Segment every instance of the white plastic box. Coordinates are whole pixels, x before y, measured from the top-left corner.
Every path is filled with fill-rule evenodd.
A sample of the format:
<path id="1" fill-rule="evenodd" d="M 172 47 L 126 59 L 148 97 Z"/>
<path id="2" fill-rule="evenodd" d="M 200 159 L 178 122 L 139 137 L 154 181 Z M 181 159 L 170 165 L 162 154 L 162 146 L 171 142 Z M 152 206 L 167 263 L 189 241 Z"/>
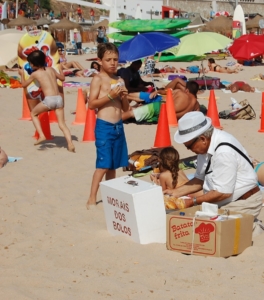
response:
<path id="1" fill-rule="evenodd" d="M 107 229 L 113 235 L 122 235 L 130 238 L 134 241 L 141 244 L 158 243 L 166 243 L 166 214 L 164 204 L 162 189 L 160 186 L 154 185 L 151 183 L 128 176 L 125 176 L 111 180 L 105 181 L 100 183 L 100 188 L 104 207 Z M 129 184 L 130 180 L 134 182 L 134 185 Z"/>

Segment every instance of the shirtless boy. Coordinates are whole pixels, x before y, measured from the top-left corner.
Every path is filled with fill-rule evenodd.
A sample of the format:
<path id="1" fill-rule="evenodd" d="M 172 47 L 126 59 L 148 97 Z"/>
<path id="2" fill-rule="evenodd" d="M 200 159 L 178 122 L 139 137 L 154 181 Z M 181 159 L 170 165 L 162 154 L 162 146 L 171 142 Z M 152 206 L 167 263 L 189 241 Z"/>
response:
<path id="1" fill-rule="evenodd" d="M 58 121 L 59 128 L 61 129 L 67 141 L 68 147 L 68 151 L 75 152 L 75 148 L 72 142 L 71 134 L 68 128 L 65 123 L 64 116 L 64 105 L 63 100 L 59 92 L 57 83 L 57 79 L 64 81 L 65 79 L 64 75 L 61 69 L 59 74 L 56 70 L 50 67 L 45 67 L 46 63 L 46 56 L 41 50 L 37 50 L 32 52 L 28 55 L 27 59 L 31 67 L 34 71 L 27 80 L 25 80 L 23 70 L 19 68 L 19 73 L 21 76 L 21 82 L 24 89 L 29 85 L 35 80 L 39 83 L 41 89 L 45 97 L 44 100 L 39 103 L 32 109 L 31 114 L 32 120 L 34 125 L 36 129 L 39 134 L 39 138 L 34 145 L 37 145 L 46 140 L 46 138 L 42 130 L 38 115 L 51 110 L 55 110 Z"/>
<path id="2" fill-rule="evenodd" d="M 96 198 L 100 183 L 105 175 L 105 180 L 114 179 L 116 176 L 116 168 L 128 166 L 128 151 L 124 131 L 121 112 L 129 110 L 129 104 L 127 98 L 127 90 L 125 87 L 124 81 L 115 75 L 117 71 L 119 52 L 115 45 L 111 43 L 99 43 L 97 53 L 98 61 L 101 66 L 100 72 L 98 75 L 94 76 L 91 82 L 89 100 L 88 104 L 90 109 L 98 109 L 95 131 L 95 142 L 97 154 L 96 165 L 96 169 L 93 176 L 89 198 L 86 205 L 87 209 L 95 208 L 96 203 Z"/>

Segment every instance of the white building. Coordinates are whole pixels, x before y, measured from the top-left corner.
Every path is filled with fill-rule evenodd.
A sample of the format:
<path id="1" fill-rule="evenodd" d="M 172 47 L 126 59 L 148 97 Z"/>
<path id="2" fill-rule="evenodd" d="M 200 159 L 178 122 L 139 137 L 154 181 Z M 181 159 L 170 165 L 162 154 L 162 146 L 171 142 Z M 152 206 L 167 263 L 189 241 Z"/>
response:
<path id="1" fill-rule="evenodd" d="M 161 14 L 163 2 L 162 0 L 112 0 L 103 0 L 104 5 L 105 4 L 112 4 L 116 1 L 116 6 L 118 14 L 124 14 L 131 17 L 135 18 L 137 9 L 138 10 L 140 10 L 141 14 L 141 19 L 161 19 Z"/>

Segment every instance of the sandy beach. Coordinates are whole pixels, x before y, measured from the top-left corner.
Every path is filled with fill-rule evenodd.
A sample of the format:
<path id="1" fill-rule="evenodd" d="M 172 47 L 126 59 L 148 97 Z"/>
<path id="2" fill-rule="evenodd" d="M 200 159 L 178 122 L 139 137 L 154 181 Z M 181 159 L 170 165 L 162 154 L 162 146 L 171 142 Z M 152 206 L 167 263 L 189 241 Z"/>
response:
<path id="1" fill-rule="evenodd" d="M 87 211 L 85 205 L 88 198 L 96 156 L 94 142 L 82 143 L 84 125 L 72 125 L 75 115 L 70 113 L 76 109 L 77 87 L 64 88 L 65 98 L 65 114 L 66 122 L 70 129 L 76 149 L 76 154 L 68 152 L 66 142 L 57 124 L 51 123 L 51 132 L 55 139 L 33 147 L 35 130 L 31 121 L 22 121 L 22 89 L 0 88 L 0 145 L 9 156 L 24 158 L 16 162 L 7 164 L 0 172 L 1 191 L 0 196 L 1 217 L 0 224 L 0 259 L 1 265 L 0 298 L 4 300 L 53 299 L 59 300 L 84 299 L 169 299 L 263 299 L 264 273 L 263 269 L 264 251 L 264 235 L 255 236 L 253 246 L 246 249 L 242 254 L 225 259 L 210 257 L 185 255 L 167 250 L 165 244 L 140 245 L 124 237 L 112 236 L 107 232 L 102 202 L 98 204 L 95 210 Z M 263 81 L 249 79 L 264 71 L 263 66 L 244 67 L 238 74 L 223 74 L 208 72 L 207 76 L 215 76 L 227 81 L 244 80 L 261 92 L 228 94 L 219 90 L 215 91 L 219 111 L 229 109 L 231 104 L 230 96 L 239 101 L 247 99 L 256 111 L 257 118 L 253 120 L 220 120 L 224 130 L 234 135 L 243 145 L 251 156 L 260 161 L 264 161 L 264 133 L 259 133 L 262 92 L 264 88 Z M 127 124 L 125 129 L 129 152 L 151 148 L 154 144 L 157 125 L 145 125 Z M 182 158 L 194 155 L 183 146 L 175 143 L 173 139 L 176 128 L 170 128 L 171 140 Z M 81 56 L 67 56 L 68 60 L 76 60 L 88 68 L 91 62 L 85 60 L 97 54 L 86 54 Z M 158 63 L 159 67 L 169 64 L 178 68 L 199 64 L 201 62 Z M 199 95 L 200 104 L 208 105 L 209 90 Z M 66 81 L 91 81 L 91 78 L 66 77 Z M 235 59 L 229 58 L 216 62 L 223 66 Z M 116 176 L 122 176 L 130 174 L 119 169 Z M 158 86 L 168 83 L 160 79 Z M 264 221 L 264 209 L 259 217 Z M 183 74 L 195 78 L 196 74 Z M 149 181 L 148 175 L 140 179 Z M 8 75 L 17 75 L 16 71 Z M 194 173 L 194 169 L 187 172 Z"/>

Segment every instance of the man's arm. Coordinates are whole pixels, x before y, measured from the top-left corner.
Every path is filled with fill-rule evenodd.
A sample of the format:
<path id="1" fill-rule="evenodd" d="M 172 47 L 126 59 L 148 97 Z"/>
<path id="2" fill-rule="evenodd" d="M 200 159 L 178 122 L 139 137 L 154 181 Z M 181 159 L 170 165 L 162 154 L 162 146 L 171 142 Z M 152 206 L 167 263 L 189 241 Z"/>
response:
<path id="1" fill-rule="evenodd" d="M 203 180 L 201 180 L 197 178 L 194 178 L 192 179 L 182 186 L 175 189 L 167 189 L 163 191 L 164 194 L 168 194 L 173 196 L 175 197 L 179 197 L 188 195 L 199 191 L 202 190 L 203 186 Z"/>
<path id="2" fill-rule="evenodd" d="M 61 82 L 65 81 L 65 76 L 60 65 L 59 65 L 58 69 L 59 67 L 59 73 L 54 69 L 52 68 L 55 73 L 56 78 L 57 78 L 61 81 L 63 81 Z"/>

